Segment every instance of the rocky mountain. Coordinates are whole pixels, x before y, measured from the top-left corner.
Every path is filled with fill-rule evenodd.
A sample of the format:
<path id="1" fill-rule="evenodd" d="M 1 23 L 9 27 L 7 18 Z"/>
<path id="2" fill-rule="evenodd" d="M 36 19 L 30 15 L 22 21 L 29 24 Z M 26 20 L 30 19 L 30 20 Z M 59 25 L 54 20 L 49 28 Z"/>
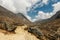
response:
<path id="1" fill-rule="evenodd" d="M 33 25 L 27 28 L 28 32 L 29 32 L 34 35 L 41 40 L 60 40 L 60 11 L 57 12 L 57 13 L 50 18 L 42 21 L 38 21 L 38 22 L 34 24 L 36 25 Z M 44 22 L 43 23 L 43 21 L 44 21 Z"/>
<path id="2" fill-rule="evenodd" d="M 16 14 L 8 10 L 0 5 L 0 26 L 1 24 L 0 28 L 5 29 L 9 31 L 11 31 L 16 28 L 15 25 L 27 25 L 31 23 L 22 13 L 17 14 L 16 12 Z"/>

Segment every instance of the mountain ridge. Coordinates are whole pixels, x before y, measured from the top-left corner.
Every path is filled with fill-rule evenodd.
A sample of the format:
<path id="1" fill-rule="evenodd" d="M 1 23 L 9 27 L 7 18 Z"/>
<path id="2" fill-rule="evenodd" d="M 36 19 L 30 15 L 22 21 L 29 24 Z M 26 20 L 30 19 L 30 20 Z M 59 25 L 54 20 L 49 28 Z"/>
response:
<path id="1" fill-rule="evenodd" d="M 12 31 L 14 28 L 17 28 L 12 25 L 27 25 L 31 23 L 21 12 L 20 15 L 17 14 L 15 14 L 12 12 L 3 7 L 0 5 L 0 23 L 2 21 L 4 25 L 6 24 L 7 25 L 7 28 L 6 28 L 8 31 Z M 5 28 L 3 28 L 3 26 L 2 27 L 4 30 Z M 10 26 L 13 26 L 13 27 L 10 27 Z M 4 23 L 6 23 L 4 24 Z M 25 20 L 24 20 L 25 19 Z M 13 21 L 12 20 L 13 20 Z M 2 25 L 2 24 L 1 24 Z M 10 30 L 9 30 L 10 29 Z"/>

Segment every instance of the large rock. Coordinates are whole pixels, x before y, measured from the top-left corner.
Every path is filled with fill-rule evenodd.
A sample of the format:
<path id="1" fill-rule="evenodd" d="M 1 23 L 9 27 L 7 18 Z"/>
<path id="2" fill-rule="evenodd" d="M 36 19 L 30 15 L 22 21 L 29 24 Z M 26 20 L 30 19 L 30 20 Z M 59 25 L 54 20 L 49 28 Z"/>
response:
<path id="1" fill-rule="evenodd" d="M 15 24 L 13 19 L 12 21 L 12 19 L 8 17 L 0 16 L 0 29 L 3 29 L 9 31 L 13 31 L 16 27 L 16 25 L 13 25 Z"/>

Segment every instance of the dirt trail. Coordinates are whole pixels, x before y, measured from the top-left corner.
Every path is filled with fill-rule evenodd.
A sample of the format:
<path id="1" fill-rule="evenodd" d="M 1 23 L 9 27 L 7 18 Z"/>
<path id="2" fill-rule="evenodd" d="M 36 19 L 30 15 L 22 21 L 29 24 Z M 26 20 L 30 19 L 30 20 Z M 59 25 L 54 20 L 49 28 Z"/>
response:
<path id="1" fill-rule="evenodd" d="M 26 25 L 24 26 L 20 27 L 22 26 L 18 26 L 16 30 L 15 29 L 16 34 L 5 34 L 1 32 L 1 29 L 0 32 L 0 40 L 40 40 L 38 39 L 33 35 L 24 30 L 24 27 L 26 27 Z"/>

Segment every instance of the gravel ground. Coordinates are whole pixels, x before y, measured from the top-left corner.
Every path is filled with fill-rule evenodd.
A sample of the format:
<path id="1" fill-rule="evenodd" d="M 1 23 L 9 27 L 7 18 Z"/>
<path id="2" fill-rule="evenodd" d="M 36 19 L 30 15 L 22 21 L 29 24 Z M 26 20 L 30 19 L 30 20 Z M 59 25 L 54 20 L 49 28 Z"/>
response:
<path id="1" fill-rule="evenodd" d="M 18 26 L 16 30 L 15 29 L 16 34 L 12 33 L 7 34 L 3 33 L 6 32 L 4 30 L 0 30 L 0 40 L 40 40 L 38 39 L 33 35 L 24 30 L 24 27 L 27 27 L 25 26 L 20 27 L 22 26 Z"/>

